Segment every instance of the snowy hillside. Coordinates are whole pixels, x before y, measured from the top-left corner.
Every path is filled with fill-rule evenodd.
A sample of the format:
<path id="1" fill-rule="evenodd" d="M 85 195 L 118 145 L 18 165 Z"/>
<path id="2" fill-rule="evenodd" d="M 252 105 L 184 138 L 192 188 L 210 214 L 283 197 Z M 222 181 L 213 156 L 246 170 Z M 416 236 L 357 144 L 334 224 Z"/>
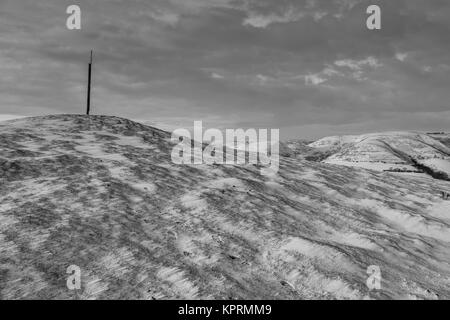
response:
<path id="1" fill-rule="evenodd" d="M 388 132 L 382 133 L 367 134 L 358 136 L 328 137 L 317 141 L 308 146 L 321 150 L 325 149 L 331 150 L 332 155 L 326 158 L 323 162 L 333 164 L 351 166 L 383 171 L 416 172 L 425 172 L 435 176 L 440 176 L 447 179 L 450 174 L 450 148 L 439 140 L 430 135 L 412 132 Z"/>
<path id="2" fill-rule="evenodd" d="M 425 176 L 401 175 L 303 160 L 292 157 L 281 157 L 279 173 L 264 177 L 256 166 L 174 165 L 170 157 L 172 146 L 169 133 L 116 117 L 60 115 L 0 122 L 0 299 L 46 298 L 55 299 L 306 299 L 450 299 L 450 202 L 441 198 L 440 191 L 450 191 L 450 182 Z M 402 143 L 390 141 L 389 146 L 406 153 L 444 156 L 448 149 L 417 134 L 414 139 L 405 137 Z M 81 267 L 82 290 L 71 291 L 66 288 L 67 268 L 70 264 Z M 379 161 L 405 161 L 399 154 L 382 153 L 383 145 L 373 140 L 357 150 L 379 152 Z M 368 266 L 380 266 L 382 276 L 381 289 L 370 291 L 366 284 Z M 350 147 L 346 153 L 342 150 L 342 159 L 353 159 L 360 154 Z"/>
<path id="3" fill-rule="evenodd" d="M 432 138 L 437 140 L 446 146 L 450 148 L 450 133 L 438 132 L 440 133 L 427 133 L 428 136 L 432 137 Z"/>

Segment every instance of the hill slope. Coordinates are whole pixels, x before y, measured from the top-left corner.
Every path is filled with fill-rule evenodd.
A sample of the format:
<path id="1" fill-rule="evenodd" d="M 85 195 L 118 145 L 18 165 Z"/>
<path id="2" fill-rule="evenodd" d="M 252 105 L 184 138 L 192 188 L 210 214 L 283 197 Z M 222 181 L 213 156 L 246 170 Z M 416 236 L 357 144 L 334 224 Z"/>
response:
<path id="1" fill-rule="evenodd" d="M 450 298 L 450 202 L 441 200 L 438 192 L 450 189 L 450 183 L 425 177 L 404 176 L 282 157 L 278 174 L 264 177 L 256 166 L 186 166 L 172 164 L 170 157 L 172 146 L 169 133 L 116 117 L 60 115 L 0 122 L 0 299 L 42 298 L 59 299 L 210 299 L 304 299 L 423 298 L 427 299 Z M 66 268 L 75 264 L 82 269 L 82 290 L 71 291 L 66 288 Z M 369 291 L 366 285 L 367 267 L 378 264 L 383 278 L 381 291 Z"/>

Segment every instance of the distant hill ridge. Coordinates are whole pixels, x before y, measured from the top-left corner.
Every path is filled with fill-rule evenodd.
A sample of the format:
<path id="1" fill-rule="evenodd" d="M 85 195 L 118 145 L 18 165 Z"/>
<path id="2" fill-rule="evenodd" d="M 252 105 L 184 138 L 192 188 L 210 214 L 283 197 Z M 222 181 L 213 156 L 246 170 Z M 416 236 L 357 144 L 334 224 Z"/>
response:
<path id="1" fill-rule="evenodd" d="M 384 133 L 375 133 L 356 136 L 343 136 L 327 137 L 310 144 L 308 146 L 323 151 L 325 150 L 330 153 L 323 162 L 333 164 L 352 166 L 383 171 L 410 172 L 418 171 L 427 173 L 436 178 L 448 180 L 450 175 L 450 150 L 448 143 L 450 135 L 442 133 L 438 134 L 429 134 L 414 132 L 386 132 Z"/>

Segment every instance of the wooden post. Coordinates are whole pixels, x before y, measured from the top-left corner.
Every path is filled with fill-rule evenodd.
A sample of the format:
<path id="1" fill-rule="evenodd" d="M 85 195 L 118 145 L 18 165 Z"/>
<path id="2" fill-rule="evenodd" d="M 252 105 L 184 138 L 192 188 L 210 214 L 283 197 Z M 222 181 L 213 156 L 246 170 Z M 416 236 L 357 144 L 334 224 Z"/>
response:
<path id="1" fill-rule="evenodd" d="M 86 114 L 88 115 L 90 114 L 90 110 L 91 92 L 91 79 L 92 69 L 93 51 L 91 50 L 89 66 L 88 82 L 87 95 L 87 107 Z"/>

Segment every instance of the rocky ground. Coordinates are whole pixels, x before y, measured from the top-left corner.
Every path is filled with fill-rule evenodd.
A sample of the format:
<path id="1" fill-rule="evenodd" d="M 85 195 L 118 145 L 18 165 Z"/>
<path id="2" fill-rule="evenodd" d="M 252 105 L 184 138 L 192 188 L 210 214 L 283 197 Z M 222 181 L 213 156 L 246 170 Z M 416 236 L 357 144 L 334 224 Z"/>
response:
<path id="1" fill-rule="evenodd" d="M 174 165 L 170 157 L 172 146 L 169 133 L 117 117 L 58 115 L 0 122 L 0 299 L 417 299 L 450 299 L 450 201 L 442 200 L 441 191 L 450 191 L 450 182 L 423 175 L 389 173 L 316 162 L 294 157 L 281 157 L 279 173 L 264 177 L 256 166 L 210 165 Z M 367 268 L 372 265 L 379 266 L 382 274 L 381 290 L 371 290 L 366 286 Z M 66 269 L 71 265 L 80 266 L 82 283 L 80 290 L 68 290 Z"/>

